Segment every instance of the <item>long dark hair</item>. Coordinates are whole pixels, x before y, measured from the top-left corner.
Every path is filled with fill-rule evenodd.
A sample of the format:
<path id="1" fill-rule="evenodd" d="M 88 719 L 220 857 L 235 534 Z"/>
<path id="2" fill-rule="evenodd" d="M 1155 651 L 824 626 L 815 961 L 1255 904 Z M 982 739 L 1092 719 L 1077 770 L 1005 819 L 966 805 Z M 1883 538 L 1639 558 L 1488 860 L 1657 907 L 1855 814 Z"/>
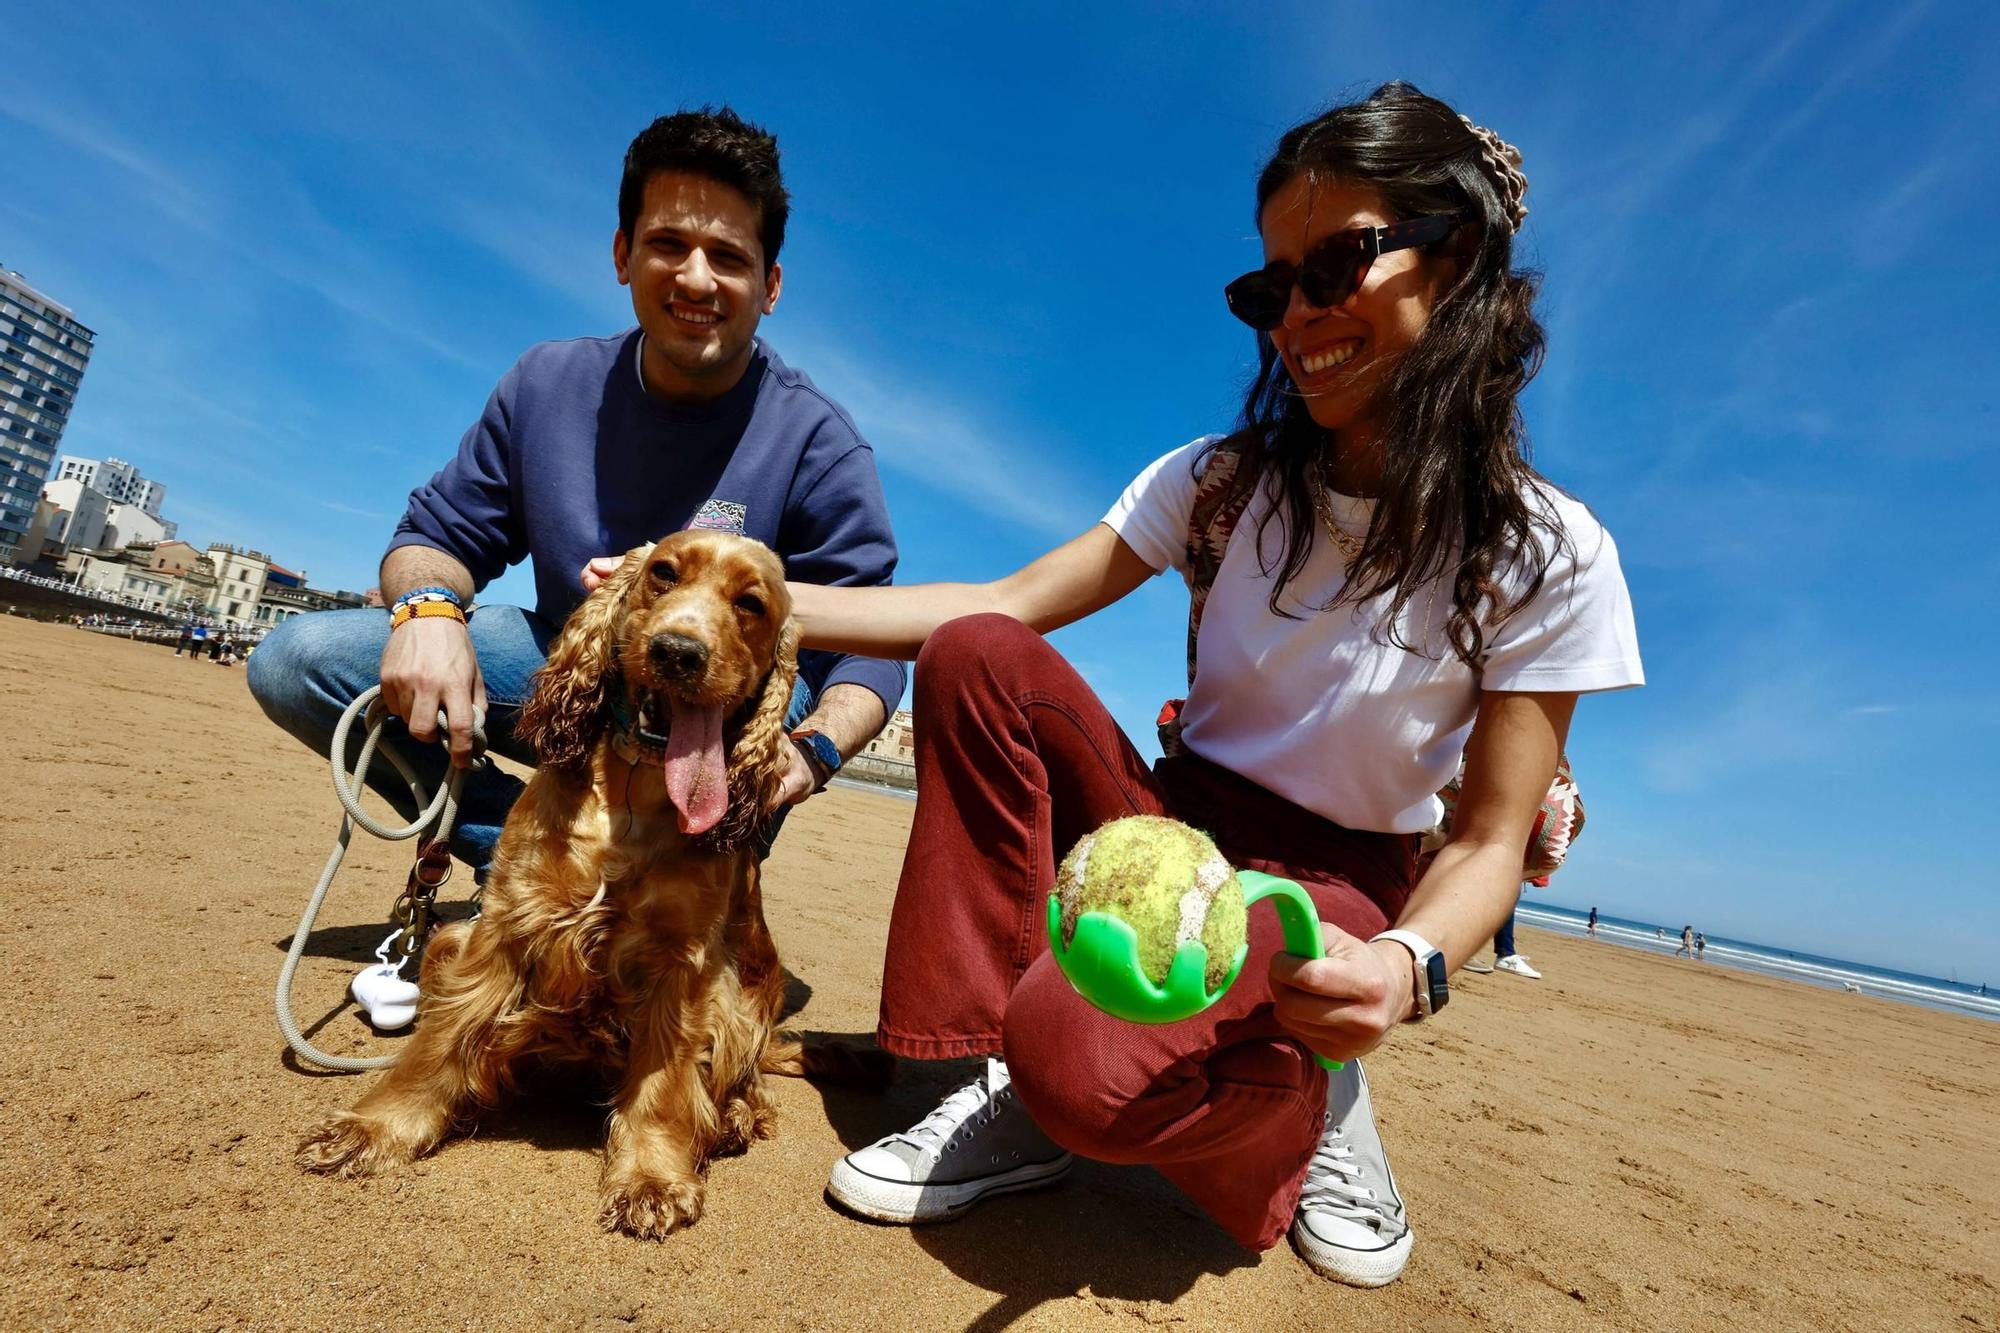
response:
<path id="1" fill-rule="evenodd" d="M 1370 528 L 1341 593 L 1319 610 L 1393 594 L 1376 632 L 1403 649 L 1425 651 L 1403 639 L 1396 622 L 1416 591 L 1449 577 L 1451 611 L 1446 630 L 1453 653 L 1477 674 L 1488 630 L 1539 592 L 1552 555 L 1533 535 L 1540 527 L 1558 544 L 1567 541 L 1537 484 L 1517 396 L 1540 367 L 1545 335 L 1532 310 L 1539 275 L 1512 268 L 1512 220 L 1498 186 L 1481 163 L 1485 144 L 1448 105 L 1400 81 L 1289 129 L 1257 179 L 1258 223 L 1270 198 L 1303 173 L 1373 187 L 1395 220 L 1458 211 L 1472 221 L 1472 233 L 1438 243 L 1458 256 L 1461 271 L 1381 390 L 1381 487 Z M 1265 524 L 1278 517 L 1286 543 L 1268 604 L 1274 614 L 1297 619 L 1279 603 L 1285 588 L 1305 567 L 1317 525 L 1311 487 L 1327 432 L 1313 421 L 1268 333 L 1257 334 L 1259 367 L 1249 387 L 1239 429 L 1214 446 L 1240 453 L 1235 485 L 1249 489 L 1275 473 L 1280 500 L 1259 522 L 1259 551 Z M 1513 564 L 1524 577 L 1519 595 L 1503 604 L 1499 578 Z"/>

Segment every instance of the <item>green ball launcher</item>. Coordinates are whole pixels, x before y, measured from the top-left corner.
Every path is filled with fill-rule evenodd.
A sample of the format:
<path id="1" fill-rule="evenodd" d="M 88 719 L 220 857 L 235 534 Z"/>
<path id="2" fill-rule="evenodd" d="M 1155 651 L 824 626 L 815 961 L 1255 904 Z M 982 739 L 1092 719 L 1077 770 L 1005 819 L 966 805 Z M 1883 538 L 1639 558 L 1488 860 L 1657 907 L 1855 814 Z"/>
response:
<path id="1" fill-rule="evenodd" d="M 1199 940 L 1184 941 L 1175 953 L 1162 984 L 1155 984 L 1140 966 L 1138 935 L 1130 924 L 1114 914 L 1095 910 L 1080 913 L 1070 943 L 1062 939 L 1060 898 L 1050 894 L 1047 913 L 1050 944 L 1058 966 L 1076 991 L 1096 1008 L 1125 1021 L 1154 1024 L 1176 1022 L 1198 1014 L 1216 1002 L 1236 979 L 1247 956 L 1247 944 L 1239 944 L 1222 980 L 1212 991 L 1207 987 L 1208 951 Z M 1279 915 L 1287 952 L 1309 960 L 1324 956 L 1317 909 L 1297 882 L 1246 869 L 1235 873 L 1246 907 L 1268 899 Z M 1327 1070 L 1341 1069 L 1341 1062 L 1316 1057 Z"/>

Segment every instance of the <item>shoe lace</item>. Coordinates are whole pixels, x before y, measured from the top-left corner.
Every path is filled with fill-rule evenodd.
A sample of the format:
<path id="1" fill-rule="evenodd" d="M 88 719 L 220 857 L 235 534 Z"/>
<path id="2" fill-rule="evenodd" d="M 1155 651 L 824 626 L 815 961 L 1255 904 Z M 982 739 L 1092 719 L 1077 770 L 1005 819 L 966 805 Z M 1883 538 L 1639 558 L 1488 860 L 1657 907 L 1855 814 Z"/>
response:
<path id="1" fill-rule="evenodd" d="M 1341 1129 L 1334 1128 L 1325 1133 L 1308 1166 L 1300 1201 L 1300 1209 L 1325 1211 L 1363 1224 L 1386 1220 L 1389 1214 L 1388 1204 L 1363 1182 L 1363 1171 Z"/>
<path id="2" fill-rule="evenodd" d="M 998 1102 L 1006 1098 L 1010 1081 L 1004 1061 L 988 1056 L 986 1069 L 952 1092 L 922 1120 L 908 1130 L 890 1137 L 890 1141 L 902 1143 L 935 1156 L 968 1122 L 989 1123 L 999 1112 Z"/>

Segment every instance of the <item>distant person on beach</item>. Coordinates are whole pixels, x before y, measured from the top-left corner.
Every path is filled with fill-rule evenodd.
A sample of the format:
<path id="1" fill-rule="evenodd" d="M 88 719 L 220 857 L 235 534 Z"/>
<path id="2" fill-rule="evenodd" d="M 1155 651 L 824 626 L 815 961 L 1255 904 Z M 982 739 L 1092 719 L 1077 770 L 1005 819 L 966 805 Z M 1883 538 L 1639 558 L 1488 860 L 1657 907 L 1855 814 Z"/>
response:
<path id="1" fill-rule="evenodd" d="M 840 1160 L 827 1188 L 842 1207 L 887 1222 L 943 1221 L 990 1195 L 1053 1183 L 1073 1158 L 1153 1164 L 1243 1245 L 1262 1251 L 1288 1236 L 1317 1273 L 1367 1287 L 1395 1280 L 1413 1241 L 1356 1058 L 1449 999 L 1445 977 L 1490 939 L 1516 899 L 1533 824 L 1550 787 L 1578 695 L 1643 682 L 1629 599 L 1612 542 L 1587 509 L 1529 468 L 1516 398 L 1541 357 L 1533 278 L 1512 266 L 1526 180 L 1512 147 L 1411 86 L 1393 83 L 1286 132 L 1255 186 L 1263 265 L 1227 286 L 1229 309 L 1254 330 L 1259 367 L 1236 431 L 1170 451 L 1142 471 L 1098 526 L 995 583 L 793 590 L 807 644 L 916 659 L 917 807 L 890 926 L 877 1040 L 904 1058 L 986 1057 L 982 1071 L 915 1125 Z M 1212 833 L 1231 862 L 1300 881 L 1319 906 L 1328 957 L 1310 962 L 1284 954 L 1275 914 L 1250 914 L 1250 957 L 1236 986 L 1196 1019 L 1149 1028 L 1112 1020 L 1082 1001 L 1047 956 L 1043 913 L 1058 861 L 1085 833 L 1134 811 L 1180 815 Z M 1108 606 L 1171 567 L 1190 580 L 1189 697 L 1164 728 L 1168 755 L 1150 769 L 1089 686 L 1040 636 Z M 1416 837 L 1437 824 L 1462 754 L 1466 773 L 1449 839 L 1419 876 Z M 1404 1123 L 1422 1122 L 1425 1095 L 1413 1091 Z M 1348 1062 L 1330 1077 L 1309 1053 Z"/>
<path id="2" fill-rule="evenodd" d="M 1680 938 L 1680 948 L 1676 950 L 1676 956 L 1682 956 L 1693 957 L 1693 931 L 1691 925 L 1684 925 Z"/>
<path id="3" fill-rule="evenodd" d="M 1598 908 L 1594 906 L 1590 909 L 1587 924 L 1587 932 L 1590 936 L 1595 937 L 1598 923 Z"/>
<path id="4" fill-rule="evenodd" d="M 638 134 L 625 156 L 611 256 L 618 283 L 629 287 L 637 326 L 612 336 L 544 343 L 530 349 L 501 380 L 450 462 L 412 495 L 379 570 L 386 607 L 298 615 L 275 629 L 248 666 L 248 684 L 269 717 L 322 755 L 345 706 L 379 679 L 387 706 L 420 742 L 437 738 L 439 710 L 446 714 L 451 763 L 469 763 L 474 710 L 484 710 L 488 746 L 523 763 L 536 758 L 511 728 L 557 629 L 587 593 L 577 573 L 591 557 L 648 543 L 684 527 L 724 530 L 760 539 L 783 558 L 793 579 L 865 586 L 889 581 L 897 554 L 872 452 L 845 412 L 756 333 L 781 296 L 780 252 L 789 210 L 775 137 L 724 108 L 665 115 Z M 783 801 L 803 801 L 881 729 L 907 678 L 902 664 L 824 652 L 802 654 Z M 490 765 L 468 775 L 451 849 L 482 875 L 521 781 Z M 537 598 L 533 609 L 491 604 L 469 610 L 475 592 L 519 560 L 532 561 Z M 405 752 L 433 791 L 446 772 L 444 751 L 422 744 Z M 407 817 L 415 814 L 407 785 L 381 764 L 377 789 Z"/>
<path id="5" fill-rule="evenodd" d="M 1698 962 L 1705 953 L 1706 945 L 1705 934 L 1697 932 L 1694 938 L 1694 956 Z"/>
<path id="6" fill-rule="evenodd" d="M 201 660 L 209 635 L 209 630 L 205 626 L 197 625 L 193 628 L 191 635 L 189 660 L 197 662 Z"/>
<path id="7" fill-rule="evenodd" d="M 174 651 L 176 656 L 182 655 L 183 651 L 189 647 L 193 641 L 193 626 L 191 621 L 182 626 Z"/>

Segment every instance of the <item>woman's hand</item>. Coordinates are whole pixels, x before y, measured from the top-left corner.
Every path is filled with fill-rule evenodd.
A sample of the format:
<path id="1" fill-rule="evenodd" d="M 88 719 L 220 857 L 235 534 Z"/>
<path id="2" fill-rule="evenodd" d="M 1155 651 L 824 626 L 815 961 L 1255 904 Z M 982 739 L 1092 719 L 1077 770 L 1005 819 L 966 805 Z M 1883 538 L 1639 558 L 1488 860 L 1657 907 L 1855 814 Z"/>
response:
<path id="1" fill-rule="evenodd" d="M 1269 970 L 1275 1013 L 1281 1026 L 1319 1056 L 1335 1060 L 1351 1060 L 1375 1048 L 1392 1029 L 1415 1010 L 1415 976 L 1410 951 L 1393 941 L 1367 943 L 1326 922 L 1320 923 L 1326 956 L 1309 961 L 1283 952 L 1273 956 Z"/>
<path id="2" fill-rule="evenodd" d="M 623 561 L 624 556 L 601 556 L 590 559 L 580 572 L 580 584 L 586 593 L 594 593 L 602 583 L 616 573 Z"/>

